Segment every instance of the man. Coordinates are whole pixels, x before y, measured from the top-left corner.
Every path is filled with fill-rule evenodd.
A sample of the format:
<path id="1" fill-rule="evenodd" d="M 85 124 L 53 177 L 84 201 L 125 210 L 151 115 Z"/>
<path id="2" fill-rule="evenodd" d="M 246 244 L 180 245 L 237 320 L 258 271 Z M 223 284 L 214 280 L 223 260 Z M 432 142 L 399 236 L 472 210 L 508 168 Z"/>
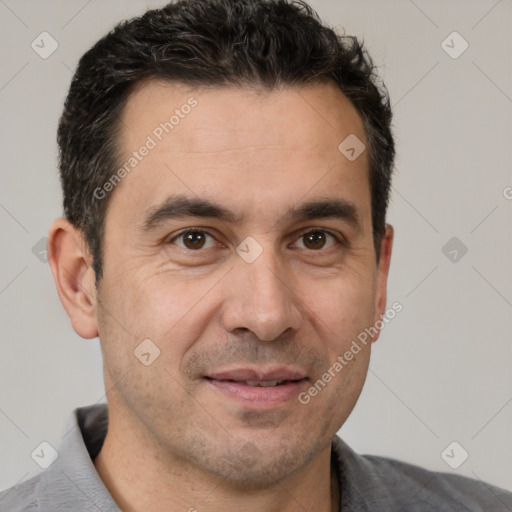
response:
<path id="1" fill-rule="evenodd" d="M 65 216 L 52 224 L 49 237 L 50 263 L 60 298 L 77 333 L 84 338 L 100 337 L 108 404 L 77 409 L 58 457 L 46 471 L 0 496 L 1 511 L 265 511 L 342 511 L 511 510 L 510 492 L 459 476 L 435 473 L 394 460 L 356 455 L 336 434 L 353 409 L 366 379 L 372 342 L 395 307 L 386 305 L 386 286 L 394 231 L 385 221 L 394 155 L 390 108 L 385 89 L 377 84 L 370 59 L 356 39 L 334 35 L 305 4 L 257 0 L 182 0 L 118 26 L 82 57 L 70 88 L 58 133 Z"/>

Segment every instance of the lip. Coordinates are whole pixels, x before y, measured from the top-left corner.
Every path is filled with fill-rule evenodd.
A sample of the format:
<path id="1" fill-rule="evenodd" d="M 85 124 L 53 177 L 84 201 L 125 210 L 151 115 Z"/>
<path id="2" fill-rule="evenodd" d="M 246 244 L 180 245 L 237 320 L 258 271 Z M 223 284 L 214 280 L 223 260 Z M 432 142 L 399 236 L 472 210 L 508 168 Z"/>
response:
<path id="1" fill-rule="evenodd" d="M 275 367 L 264 370 L 253 368 L 243 368 L 214 372 L 205 376 L 211 379 L 220 381 L 224 380 L 243 381 L 259 381 L 282 380 L 300 380 L 308 377 L 306 373 L 298 369 L 287 367 Z"/>
<path id="2" fill-rule="evenodd" d="M 215 390 L 236 401 L 246 408 L 261 410 L 273 409 L 295 400 L 298 395 L 307 385 L 308 379 L 304 372 L 295 369 L 282 367 L 266 370 L 261 370 L 250 368 L 216 372 L 205 377 L 205 382 Z M 258 387 L 246 385 L 244 381 L 270 381 L 273 380 L 282 380 L 288 381 L 278 386 L 268 387 Z"/>

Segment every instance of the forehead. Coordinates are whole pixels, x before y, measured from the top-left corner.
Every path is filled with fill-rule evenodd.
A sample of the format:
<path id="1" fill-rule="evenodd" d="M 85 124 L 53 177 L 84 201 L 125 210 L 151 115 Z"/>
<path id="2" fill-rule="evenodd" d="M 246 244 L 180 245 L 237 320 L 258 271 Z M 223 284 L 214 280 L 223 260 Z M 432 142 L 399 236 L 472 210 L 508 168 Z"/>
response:
<path id="1" fill-rule="evenodd" d="M 121 133 L 124 148 L 129 148 L 139 142 L 136 138 L 143 132 L 159 138 L 160 126 L 164 132 L 162 136 L 168 141 L 179 138 L 182 150 L 208 150 L 221 151 L 225 148 L 230 149 L 237 140 L 247 142 L 246 138 L 258 136 L 258 141 L 272 145 L 284 144 L 299 149 L 305 140 L 310 145 L 318 145 L 323 142 L 329 147 L 340 138 L 354 132 L 364 140 L 364 130 L 359 114 L 348 99 L 333 82 L 299 87 L 286 86 L 276 90 L 266 91 L 255 89 L 229 87 L 203 88 L 187 88 L 184 84 L 155 80 L 150 80 L 141 84 L 130 96 L 121 116 Z M 163 126 L 167 123 L 173 126 L 168 133 Z M 327 134 L 334 136 L 334 140 L 326 139 Z M 189 108 L 191 103 L 198 104 Z"/>
<path id="2" fill-rule="evenodd" d="M 113 202 L 129 207 L 128 218 L 159 203 L 170 194 L 181 193 L 229 202 L 232 206 L 270 216 L 274 206 L 281 201 L 288 207 L 306 195 L 360 195 L 359 200 L 369 204 L 368 161 L 366 150 L 354 162 L 347 159 L 337 147 L 349 136 L 354 136 L 367 146 L 363 124 L 356 110 L 333 82 L 298 88 L 287 87 L 269 92 L 239 88 L 191 89 L 176 83 L 149 81 L 132 93 L 123 111 L 120 122 L 119 149 L 120 166 L 127 164 L 125 176 L 116 187 Z"/>

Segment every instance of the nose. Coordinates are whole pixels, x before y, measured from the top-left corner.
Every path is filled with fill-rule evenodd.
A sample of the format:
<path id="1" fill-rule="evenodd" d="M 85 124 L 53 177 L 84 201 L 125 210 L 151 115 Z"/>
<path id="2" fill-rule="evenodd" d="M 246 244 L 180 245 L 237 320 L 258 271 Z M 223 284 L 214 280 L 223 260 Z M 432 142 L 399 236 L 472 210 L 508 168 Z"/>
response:
<path id="1" fill-rule="evenodd" d="M 229 275 L 228 292 L 228 297 L 224 303 L 221 315 L 221 321 L 225 329 L 231 333 L 239 329 L 252 331 L 261 341 L 272 341 L 278 339 L 286 330 L 298 330 L 302 319 L 300 300 L 293 288 L 291 280 L 287 273 L 280 267 L 271 250 L 265 250 L 253 263 L 248 263 L 241 258 L 235 263 L 235 267 Z"/>

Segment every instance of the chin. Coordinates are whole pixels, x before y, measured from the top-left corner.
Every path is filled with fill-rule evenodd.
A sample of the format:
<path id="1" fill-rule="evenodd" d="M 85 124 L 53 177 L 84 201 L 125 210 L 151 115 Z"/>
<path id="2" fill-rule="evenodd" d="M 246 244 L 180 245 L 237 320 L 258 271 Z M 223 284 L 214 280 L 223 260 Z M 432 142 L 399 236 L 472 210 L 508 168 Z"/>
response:
<path id="1" fill-rule="evenodd" d="M 251 441 L 238 443 L 234 442 L 224 449 L 220 448 L 221 453 L 212 463 L 209 468 L 203 468 L 215 473 L 234 487 L 239 487 L 245 489 L 260 490 L 273 486 L 292 475 L 312 460 L 317 453 L 319 447 L 315 446 L 307 447 L 297 439 L 293 444 L 286 444 L 286 440 L 280 440 L 279 444 Z"/>

